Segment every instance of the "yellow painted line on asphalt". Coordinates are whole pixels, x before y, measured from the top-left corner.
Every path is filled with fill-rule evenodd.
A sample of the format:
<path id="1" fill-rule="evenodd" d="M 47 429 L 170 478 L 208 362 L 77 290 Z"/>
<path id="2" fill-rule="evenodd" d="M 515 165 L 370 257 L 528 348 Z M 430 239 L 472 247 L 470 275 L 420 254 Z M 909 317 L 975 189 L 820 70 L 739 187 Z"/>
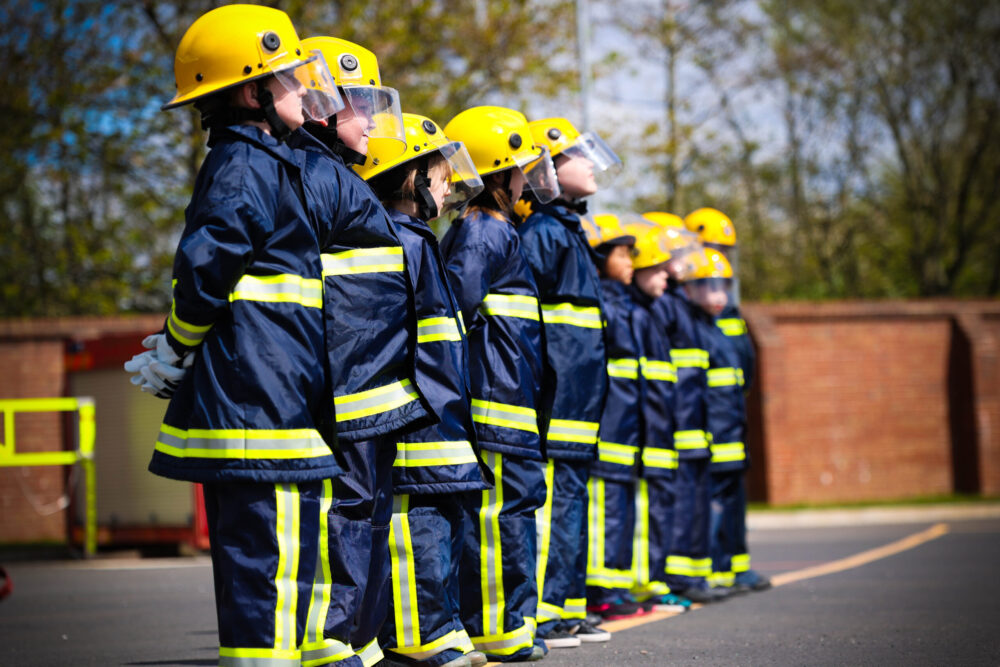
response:
<path id="1" fill-rule="evenodd" d="M 845 558 L 791 572 L 778 574 L 771 577 L 772 584 L 776 587 L 804 580 L 827 575 L 851 569 L 897 554 L 938 538 L 948 533 L 949 529 L 947 523 L 938 523 L 923 531 L 919 532 L 886 545 L 862 552 Z"/>
<path id="2" fill-rule="evenodd" d="M 906 551 L 938 538 L 948 533 L 950 529 L 946 523 L 938 523 L 925 530 L 888 544 L 841 559 L 815 566 L 771 576 L 772 585 L 776 587 L 851 569 Z M 683 612 L 653 612 L 641 616 L 602 623 L 600 628 L 613 633 L 655 622 L 679 615 Z M 705 606 L 700 604 L 692 604 L 691 611 Z M 491 661 L 490 665 L 501 665 Z"/>

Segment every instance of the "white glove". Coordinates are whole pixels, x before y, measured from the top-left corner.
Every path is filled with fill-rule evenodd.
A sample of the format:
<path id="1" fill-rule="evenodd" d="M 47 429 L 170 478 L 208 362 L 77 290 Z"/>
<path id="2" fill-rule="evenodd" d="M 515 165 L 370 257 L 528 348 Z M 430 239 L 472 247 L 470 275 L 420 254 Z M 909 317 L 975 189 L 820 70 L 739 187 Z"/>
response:
<path id="1" fill-rule="evenodd" d="M 148 351 L 136 355 L 123 366 L 128 373 L 136 373 L 129 380 L 143 391 L 161 398 L 170 398 L 193 363 L 195 355 L 193 351 L 181 358 L 170 345 L 164 333 L 149 335 L 141 343 Z"/>

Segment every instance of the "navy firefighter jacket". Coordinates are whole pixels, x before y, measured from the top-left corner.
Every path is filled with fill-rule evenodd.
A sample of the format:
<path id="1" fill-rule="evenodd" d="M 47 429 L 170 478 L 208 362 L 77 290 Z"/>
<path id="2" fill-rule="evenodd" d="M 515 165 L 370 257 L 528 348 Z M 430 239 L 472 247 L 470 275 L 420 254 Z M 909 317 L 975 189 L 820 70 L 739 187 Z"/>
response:
<path id="1" fill-rule="evenodd" d="M 441 246 L 452 286 L 468 331 L 472 415 L 477 428 L 478 442 L 483 449 L 540 460 L 544 455 L 539 430 L 539 414 L 543 383 L 542 332 L 536 285 L 513 224 L 500 214 L 474 210 L 455 220 L 443 239 Z"/>
<path id="2" fill-rule="evenodd" d="M 597 459 L 591 467 L 591 474 L 598 477 L 627 482 L 636 476 L 643 437 L 641 361 L 643 354 L 633 321 L 634 304 L 625 285 L 615 280 L 605 278 L 601 280 L 602 296 L 602 310 L 606 324 L 606 337 L 608 389 L 600 421 Z"/>
<path id="3" fill-rule="evenodd" d="M 551 413 L 545 438 L 548 457 L 557 459 L 590 460 L 596 456 L 598 427 L 608 384 L 599 278 L 590 247 L 576 212 L 561 204 L 535 205 L 535 210 L 518 229 L 526 256 L 538 287 L 544 330 L 544 349 L 547 361 L 555 376 Z"/>
<path id="4" fill-rule="evenodd" d="M 641 474 L 643 478 L 659 477 L 672 478 L 678 466 L 678 455 L 674 442 L 676 427 L 675 415 L 677 395 L 677 372 L 672 360 L 670 344 L 655 320 L 650 310 L 654 302 L 643 295 L 641 302 L 635 302 L 632 315 L 632 324 L 641 350 L 640 363 L 640 373 L 642 392 L 641 404 L 643 421 L 643 431 L 641 461 Z M 629 290 L 632 295 L 640 292 Z"/>
<path id="5" fill-rule="evenodd" d="M 747 326 L 738 306 L 728 304 L 716 322 L 717 327 L 733 342 L 740 357 L 740 366 L 743 370 L 744 380 L 744 393 L 748 392 L 754 378 L 756 357 L 752 342 L 750 338 Z"/>
<path id="6" fill-rule="evenodd" d="M 748 465 L 745 444 L 746 416 L 743 371 L 741 367 L 741 357 L 736 340 L 726 335 L 718 325 L 717 320 L 702 311 L 696 314 L 696 323 L 709 355 L 709 367 L 707 371 L 707 402 L 708 430 L 712 434 L 710 471 L 715 472 L 744 470 Z"/>
<path id="7" fill-rule="evenodd" d="M 212 130 L 209 141 L 210 150 L 198 174 L 173 266 L 173 303 L 165 327 L 168 341 L 179 352 L 196 351 L 197 357 L 169 403 L 149 468 L 153 473 L 175 479 L 198 482 L 237 481 L 288 483 L 329 478 L 339 473 L 328 441 L 333 443 L 333 404 L 323 398 L 327 375 L 321 362 L 324 352 L 322 268 L 317 237 L 303 202 L 300 170 L 291 149 L 254 126 L 233 126 Z"/>
<path id="8" fill-rule="evenodd" d="M 705 398 L 708 358 L 694 323 L 694 307 L 688 299 L 682 286 L 671 280 L 666 292 L 660 297 L 652 301 L 649 310 L 656 328 L 665 339 L 670 349 L 670 357 L 677 374 L 674 415 L 674 444 L 679 460 L 705 458 L 709 456 Z M 636 300 L 649 303 L 649 297 L 643 295 Z M 633 289 L 633 294 L 641 294 L 637 289 Z"/>
<path id="9" fill-rule="evenodd" d="M 403 249 L 385 209 L 369 187 L 341 158 L 305 131 L 299 130 L 288 139 L 302 165 L 307 198 L 319 229 L 322 257 L 328 362 L 339 437 L 351 441 L 390 435 L 426 424 L 429 415 L 413 379 L 416 330 L 413 287 L 405 268 Z"/>
<path id="10" fill-rule="evenodd" d="M 488 489 L 483 477 L 492 478 L 478 456 L 478 443 L 472 418 L 468 372 L 469 362 L 466 339 L 460 308 L 448 282 L 448 275 L 434 233 L 423 221 L 390 208 L 389 213 L 404 248 L 407 268 L 414 286 L 417 323 L 416 383 L 439 422 L 406 435 L 397 442 L 397 452 L 393 467 L 393 489 L 395 494 L 424 494 Z"/>

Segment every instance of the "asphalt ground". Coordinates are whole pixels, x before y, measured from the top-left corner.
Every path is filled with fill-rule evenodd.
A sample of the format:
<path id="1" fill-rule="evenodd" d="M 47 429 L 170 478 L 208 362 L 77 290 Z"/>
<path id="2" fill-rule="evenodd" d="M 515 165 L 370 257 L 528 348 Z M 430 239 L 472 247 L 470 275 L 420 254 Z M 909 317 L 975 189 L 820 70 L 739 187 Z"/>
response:
<path id="1" fill-rule="evenodd" d="M 788 529 L 755 527 L 750 534 L 754 569 L 773 576 L 781 584 L 770 591 L 745 595 L 678 615 L 665 614 L 609 623 L 614 635 L 610 642 L 552 651 L 543 663 L 552 666 L 612 667 L 625 665 L 1000 665 L 1000 518 L 938 521 L 929 520 L 887 525 L 829 525 Z M 101 558 L 94 561 L 21 562 L 5 565 L 14 585 L 12 594 L 0 603 L 0 665 L 7 667 L 82 665 L 213 665 L 217 663 L 216 633 L 210 563 L 205 557 L 178 559 Z"/>

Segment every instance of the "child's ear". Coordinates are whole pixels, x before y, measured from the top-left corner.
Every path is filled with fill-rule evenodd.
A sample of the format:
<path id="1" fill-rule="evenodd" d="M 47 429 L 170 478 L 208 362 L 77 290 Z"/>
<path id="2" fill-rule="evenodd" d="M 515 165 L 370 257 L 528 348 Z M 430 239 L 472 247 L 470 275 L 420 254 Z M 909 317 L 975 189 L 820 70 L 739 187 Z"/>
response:
<path id="1" fill-rule="evenodd" d="M 235 93 L 235 101 L 237 106 L 254 109 L 261 106 L 257 98 L 257 86 L 256 82 L 248 82 L 237 89 Z"/>

